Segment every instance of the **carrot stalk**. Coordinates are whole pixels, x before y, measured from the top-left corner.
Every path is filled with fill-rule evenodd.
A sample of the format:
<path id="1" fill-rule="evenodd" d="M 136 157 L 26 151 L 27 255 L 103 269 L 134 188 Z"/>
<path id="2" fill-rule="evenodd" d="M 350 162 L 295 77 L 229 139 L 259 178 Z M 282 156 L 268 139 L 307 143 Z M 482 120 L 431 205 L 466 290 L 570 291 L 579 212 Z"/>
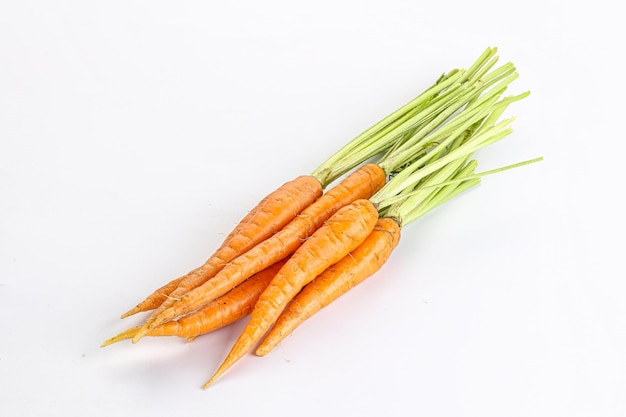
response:
<path id="1" fill-rule="evenodd" d="M 343 294 L 379 270 L 389 257 L 400 240 L 400 225 L 393 218 L 381 218 L 365 241 L 342 259 L 324 271 L 312 281 L 304 287 L 285 309 L 256 351 L 257 356 L 264 356 L 302 323 Z"/>
<path id="2" fill-rule="evenodd" d="M 245 317 L 249 314 L 260 295 L 283 265 L 285 261 L 280 261 L 258 273 L 254 275 L 224 295 L 214 300 L 198 310 L 177 320 L 165 323 L 149 331 L 147 336 L 174 336 L 191 339 L 229 325 Z M 135 326 L 105 341 L 100 347 L 104 347 L 120 341 L 133 338 L 142 326 Z"/>
<path id="3" fill-rule="evenodd" d="M 213 376 L 204 386 L 206 388 L 246 353 L 257 343 L 277 318 L 287 304 L 300 290 L 304 286 L 331 265 L 338 261 L 361 244 L 371 232 L 376 224 L 379 215 L 373 204 L 368 200 L 360 199 L 340 209 L 321 227 L 291 256 L 259 298 L 251 314 L 250 320 L 225 360 Z"/>

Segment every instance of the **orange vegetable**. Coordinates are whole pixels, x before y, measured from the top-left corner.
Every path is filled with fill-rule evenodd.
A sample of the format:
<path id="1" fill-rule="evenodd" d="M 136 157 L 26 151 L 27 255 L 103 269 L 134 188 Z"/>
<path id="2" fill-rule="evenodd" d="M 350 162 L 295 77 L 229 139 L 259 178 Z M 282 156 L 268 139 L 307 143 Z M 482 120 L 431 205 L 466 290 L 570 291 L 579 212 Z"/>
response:
<path id="1" fill-rule="evenodd" d="M 283 265 L 285 261 L 280 261 L 246 280 L 226 294 L 216 299 L 199 310 L 178 320 L 165 323 L 151 330 L 147 336 L 176 336 L 186 338 L 190 340 L 199 335 L 205 334 L 224 327 L 237 321 L 249 314 L 260 295 Z M 105 341 L 101 347 L 134 337 L 142 326 L 135 326 Z"/>
<path id="2" fill-rule="evenodd" d="M 308 238 L 288 260 L 261 295 L 251 314 L 250 320 L 225 360 L 208 382 L 204 386 L 205 388 L 214 381 L 252 348 L 270 328 L 288 303 L 305 285 L 330 266 L 337 262 L 361 244 L 372 231 L 378 220 L 377 208 L 368 200 L 360 199 L 337 211 L 327 222 Z"/>
<path id="3" fill-rule="evenodd" d="M 216 298 L 224 294 L 255 273 L 280 260 L 285 258 L 291 254 L 314 232 L 329 218 L 342 207 L 356 200 L 369 198 L 385 184 L 386 176 L 383 170 L 375 164 L 367 164 L 355 171 L 305 209 L 281 230 L 242 255 L 233 260 L 211 279 L 200 286 L 168 304 L 168 309 L 159 309 L 149 322 L 145 324 L 143 330 L 137 333 L 133 339 L 134 342 L 152 329 L 163 323 L 189 313 Z"/>
<path id="4" fill-rule="evenodd" d="M 267 354 L 287 336 L 293 332 L 300 324 L 379 270 L 388 259 L 400 240 L 400 226 L 397 221 L 391 218 L 380 218 L 371 234 L 358 247 L 332 266 L 328 268 L 302 289 L 280 315 L 275 324 L 257 349 L 256 354 L 261 357 Z"/>

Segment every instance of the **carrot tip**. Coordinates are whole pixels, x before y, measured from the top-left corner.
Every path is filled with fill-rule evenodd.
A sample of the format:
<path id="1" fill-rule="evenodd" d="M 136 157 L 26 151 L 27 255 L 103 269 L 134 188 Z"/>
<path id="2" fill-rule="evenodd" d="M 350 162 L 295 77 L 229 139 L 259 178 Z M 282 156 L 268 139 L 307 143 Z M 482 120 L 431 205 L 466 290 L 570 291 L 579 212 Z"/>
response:
<path id="1" fill-rule="evenodd" d="M 139 305 L 138 305 L 134 307 L 121 315 L 121 316 L 119 317 L 123 319 L 138 313 L 145 310 L 139 307 Z"/>
<path id="2" fill-rule="evenodd" d="M 268 354 L 270 350 L 270 349 L 267 348 L 263 346 L 260 346 L 255 352 L 256 356 L 258 356 L 262 357 Z"/>
<path id="3" fill-rule="evenodd" d="M 216 374 L 209 379 L 202 387 L 202 389 L 206 390 L 219 376 L 221 373 L 220 374 Z"/>
<path id="4" fill-rule="evenodd" d="M 120 336 L 116 336 L 114 337 L 113 337 L 104 341 L 100 346 L 102 348 L 106 347 L 110 345 L 118 342 L 125 339 L 118 337 Z"/>

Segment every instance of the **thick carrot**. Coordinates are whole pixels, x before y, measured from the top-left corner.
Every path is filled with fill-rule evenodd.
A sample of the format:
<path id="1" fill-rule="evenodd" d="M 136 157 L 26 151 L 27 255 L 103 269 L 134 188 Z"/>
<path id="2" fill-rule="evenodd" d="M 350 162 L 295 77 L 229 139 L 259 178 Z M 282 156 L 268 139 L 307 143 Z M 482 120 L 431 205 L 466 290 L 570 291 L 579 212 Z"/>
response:
<path id="1" fill-rule="evenodd" d="M 177 287 L 163 298 L 164 292 L 157 291 L 149 299 L 141 303 L 136 307 L 137 311 L 153 305 L 154 299 L 163 300 L 146 322 L 150 324 L 158 314 L 166 309 L 187 292 L 199 286 L 212 277 L 231 261 L 266 239 L 279 230 L 322 194 L 322 187 L 319 181 L 311 176 L 300 176 L 294 180 L 286 183 L 261 201 L 239 224 L 226 241 L 202 266 L 191 271 L 179 281 Z M 127 313 L 122 316 L 130 315 Z"/>
<path id="2" fill-rule="evenodd" d="M 160 314 L 144 327 L 143 334 L 163 323 L 189 313 L 225 293 L 253 274 L 280 260 L 285 258 L 295 251 L 302 243 L 339 209 L 356 200 L 369 198 L 384 186 L 386 178 L 385 173 L 376 164 L 367 164 L 352 173 L 337 185 L 329 190 L 325 194 L 304 210 L 286 226 L 281 230 L 231 262 L 213 278 L 197 288 L 189 292 L 177 301 L 170 303 L 171 307 Z M 142 336 L 141 332 L 134 336 L 134 342 Z"/>
<path id="3" fill-rule="evenodd" d="M 208 382 L 204 385 L 205 389 L 252 348 L 262 337 L 273 324 L 287 304 L 305 285 L 330 266 L 337 262 L 361 244 L 371 232 L 377 223 L 378 215 L 376 207 L 368 200 L 360 199 L 340 209 L 321 227 L 307 239 L 289 259 L 260 296 L 251 314 L 250 320 L 225 360 Z"/>
<path id="4" fill-rule="evenodd" d="M 400 240 L 400 226 L 396 220 L 384 217 L 379 219 L 373 231 L 358 247 L 332 266 L 328 268 L 302 289 L 287 306 L 256 351 L 257 356 L 264 356 L 301 324 L 313 315 L 380 269 L 388 259 Z"/>
<path id="5" fill-rule="evenodd" d="M 245 317 L 249 314 L 260 295 L 286 261 L 280 261 L 246 280 L 226 294 L 214 300 L 202 308 L 178 320 L 165 323 L 151 330 L 146 336 L 174 336 L 191 339 L 197 336 L 211 332 L 233 323 Z M 100 347 L 104 347 L 114 343 L 134 337 L 142 326 L 135 326 L 105 341 Z"/>

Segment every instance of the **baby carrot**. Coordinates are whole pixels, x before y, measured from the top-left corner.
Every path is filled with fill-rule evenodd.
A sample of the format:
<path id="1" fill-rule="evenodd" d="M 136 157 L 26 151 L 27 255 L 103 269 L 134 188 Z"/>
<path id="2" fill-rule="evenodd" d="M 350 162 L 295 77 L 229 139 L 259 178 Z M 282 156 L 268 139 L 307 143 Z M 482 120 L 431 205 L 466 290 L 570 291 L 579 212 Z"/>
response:
<path id="1" fill-rule="evenodd" d="M 283 265 L 285 261 L 280 261 L 251 277 L 224 295 L 214 300 L 202 308 L 178 320 L 165 323 L 151 330 L 146 336 L 178 336 L 189 340 L 199 335 L 205 334 L 229 325 L 245 317 L 249 314 L 260 295 Z M 141 326 L 135 326 L 105 341 L 101 347 L 134 337 Z"/>
<path id="2" fill-rule="evenodd" d="M 307 239 L 289 259 L 260 296 L 251 314 L 250 320 L 225 360 L 208 382 L 204 385 L 205 389 L 255 345 L 273 324 L 287 304 L 301 289 L 305 285 L 327 268 L 338 261 L 361 244 L 372 231 L 378 220 L 378 212 L 370 200 L 360 199 L 340 209 L 321 227 Z"/>

